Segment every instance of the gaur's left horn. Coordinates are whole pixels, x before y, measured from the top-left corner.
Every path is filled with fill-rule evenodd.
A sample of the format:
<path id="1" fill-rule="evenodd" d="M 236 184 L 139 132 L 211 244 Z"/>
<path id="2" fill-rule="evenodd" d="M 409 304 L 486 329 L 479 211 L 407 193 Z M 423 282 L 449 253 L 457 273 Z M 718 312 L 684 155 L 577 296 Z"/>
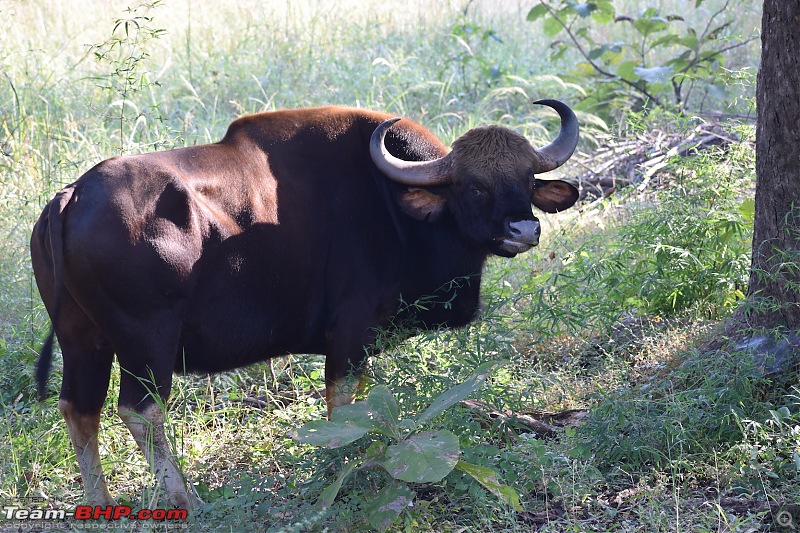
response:
<path id="1" fill-rule="evenodd" d="M 550 99 L 534 101 L 534 104 L 546 105 L 557 111 L 561 120 L 561 128 L 559 134 L 550 144 L 536 151 L 540 158 L 533 173 L 541 173 L 553 170 L 565 163 L 572 155 L 577 146 L 579 138 L 579 124 L 576 116 L 569 106 L 559 101 Z"/>
<path id="2" fill-rule="evenodd" d="M 441 185 L 451 183 L 451 170 L 452 162 L 450 154 L 438 159 L 429 161 L 404 161 L 390 154 L 385 147 L 384 141 L 387 129 L 401 118 L 392 118 L 381 123 L 373 132 L 370 142 L 370 154 L 373 161 L 379 169 L 391 179 L 400 183 L 413 186 L 426 186 Z"/>

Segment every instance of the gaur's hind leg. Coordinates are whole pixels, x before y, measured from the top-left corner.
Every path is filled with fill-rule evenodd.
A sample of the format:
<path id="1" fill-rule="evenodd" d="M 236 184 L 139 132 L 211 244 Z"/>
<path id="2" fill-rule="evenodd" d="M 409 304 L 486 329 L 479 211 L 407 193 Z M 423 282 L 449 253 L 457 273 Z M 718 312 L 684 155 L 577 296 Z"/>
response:
<path id="1" fill-rule="evenodd" d="M 163 415 L 158 404 L 154 402 L 150 402 L 144 407 L 131 408 L 123 405 L 119 405 L 119 415 L 145 455 L 153 470 L 159 483 L 164 489 L 170 502 L 177 507 L 188 509 L 194 509 L 201 502 L 187 491 L 185 480 L 170 449 L 164 430 Z"/>
<path id="2" fill-rule="evenodd" d="M 113 351 L 86 316 L 71 301 L 63 303 L 65 308 L 75 306 L 75 312 L 62 314 L 58 334 L 63 356 L 63 378 L 58 405 L 67 426 L 69 437 L 75 450 L 88 503 L 92 505 L 111 505 L 115 503 L 108 490 L 102 469 L 98 445 L 98 435 L 101 411 L 106 397 L 113 358 Z"/>
<path id="3" fill-rule="evenodd" d="M 60 398 L 58 406 L 67 424 L 69 436 L 74 448 L 79 465 L 87 502 L 91 505 L 108 506 L 116 503 L 108 491 L 102 469 L 97 439 L 99 430 L 100 412 L 94 413 L 80 413 L 72 402 Z"/>
<path id="4" fill-rule="evenodd" d="M 166 405 L 171 386 L 173 365 L 178 344 L 178 327 L 172 328 L 162 322 L 139 335 L 136 340 L 128 339 L 124 353 L 117 353 L 121 370 L 121 378 L 119 402 L 119 415 L 145 455 L 160 485 L 173 505 L 186 509 L 192 509 L 202 503 L 188 491 L 184 478 L 171 451 L 164 429 L 164 419 L 160 405 Z"/>

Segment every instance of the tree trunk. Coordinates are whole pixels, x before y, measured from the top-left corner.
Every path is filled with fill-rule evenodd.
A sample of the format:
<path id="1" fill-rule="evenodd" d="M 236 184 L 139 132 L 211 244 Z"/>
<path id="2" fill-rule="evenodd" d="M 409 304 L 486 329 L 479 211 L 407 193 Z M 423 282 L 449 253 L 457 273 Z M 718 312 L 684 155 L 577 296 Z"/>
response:
<path id="1" fill-rule="evenodd" d="M 754 231 L 751 273 L 747 297 L 729 325 L 728 332 L 740 331 L 751 334 L 759 330 L 778 328 L 788 333 L 800 331 L 800 0 L 764 0 L 762 23 L 762 59 L 757 81 L 756 182 Z"/>

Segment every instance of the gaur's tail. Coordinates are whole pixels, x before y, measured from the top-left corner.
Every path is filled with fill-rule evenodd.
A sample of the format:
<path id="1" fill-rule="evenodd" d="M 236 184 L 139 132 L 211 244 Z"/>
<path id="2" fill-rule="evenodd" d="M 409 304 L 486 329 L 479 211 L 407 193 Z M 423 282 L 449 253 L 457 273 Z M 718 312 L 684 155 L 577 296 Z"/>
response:
<path id="1" fill-rule="evenodd" d="M 50 369 L 52 363 L 53 347 L 55 332 L 51 323 L 50 331 L 44 342 L 40 351 L 36 367 L 36 371 L 37 391 L 39 400 L 43 401 L 47 395 L 46 385 L 49 377 Z"/>
<path id="2" fill-rule="evenodd" d="M 52 307 L 49 311 L 51 320 L 51 327 L 40 351 L 36 369 L 37 391 L 40 400 L 45 400 L 47 393 L 47 385 L 52 361 L 54 341 L 64 288 L 63 218 L 64 212 L 73 195 L 74 185 L 62 189 L 46 207 L 46 213 L 40 218 L 38 232 L 32 238 L 38 239 L 43 253 L 49 253 L 52 262 L 53 276 L 53 294 Z"/>

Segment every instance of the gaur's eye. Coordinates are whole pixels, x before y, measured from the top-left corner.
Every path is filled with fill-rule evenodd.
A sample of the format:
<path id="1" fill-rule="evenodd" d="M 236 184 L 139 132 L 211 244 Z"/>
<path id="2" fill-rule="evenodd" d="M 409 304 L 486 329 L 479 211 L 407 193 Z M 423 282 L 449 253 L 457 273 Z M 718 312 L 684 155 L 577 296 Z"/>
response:
<path id="1" fill-rule="evenodd" d="M 486 193 L 485 189 L 481 187 L 473 185 L 474 186 L 470 186 L 469 190 L 471 195 L 475 197 L 481 197 L 485 195 Z"/>

